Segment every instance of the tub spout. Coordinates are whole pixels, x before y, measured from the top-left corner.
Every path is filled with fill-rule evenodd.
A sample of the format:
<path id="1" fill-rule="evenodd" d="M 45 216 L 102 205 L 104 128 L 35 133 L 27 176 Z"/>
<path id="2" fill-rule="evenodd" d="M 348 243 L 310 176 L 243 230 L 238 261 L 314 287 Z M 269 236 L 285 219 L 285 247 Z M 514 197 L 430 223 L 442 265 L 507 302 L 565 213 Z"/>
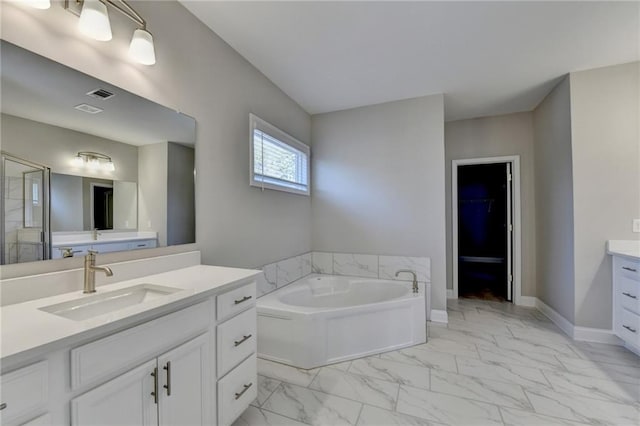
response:
<path id="1" fill-rule="evenodd" d="M 401 269 L 403 270 L 398 270 L 395 274 L 396 277 L 398 277 L 400 273 L 408 273 L 412 274 L 413 280 L 413 293 L 418 293 L 418 285 L 417 276 L 415 272 L 415 271 L 407 269 Z"/>

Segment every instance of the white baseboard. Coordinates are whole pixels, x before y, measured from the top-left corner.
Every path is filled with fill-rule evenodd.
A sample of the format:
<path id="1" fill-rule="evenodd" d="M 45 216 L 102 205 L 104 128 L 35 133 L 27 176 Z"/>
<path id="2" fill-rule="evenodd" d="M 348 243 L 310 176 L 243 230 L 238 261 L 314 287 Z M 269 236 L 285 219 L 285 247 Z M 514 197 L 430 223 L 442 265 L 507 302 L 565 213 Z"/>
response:
<path id="1" fill-rule="evenodd" d="M 531 307 L 536 307 L 536 301 L 539 300 L 535 297 L 529 296 L 521 296 L 517 298 L 517 302 L 516 304 L 520 306 Z"/>
<path id="2" fill-rule="evenodd" d="M 431 322 L 435 322 L 447 324 L 448 322 L 448 314 L 446 310 L 438 310 L 432 309 L 431 312 L 430 316 L 430 320 Z"/>
<path id="3" fill-rule="evenodd" d="M 612 330 L 592 328 L 576 326 L 538 298 L 535 298 L 535 307 L 541 311 L 546 316 L 571 338 L 578 341 L 582 341 L 621 345 L 624 343 L 615 335 Z"/>
<path id="4" fill-rule="evenodd" d="M 453 293 L 453 289 L 447 289 L 446 292 L 447 299 L 452 299 L 454 298 Z"/>

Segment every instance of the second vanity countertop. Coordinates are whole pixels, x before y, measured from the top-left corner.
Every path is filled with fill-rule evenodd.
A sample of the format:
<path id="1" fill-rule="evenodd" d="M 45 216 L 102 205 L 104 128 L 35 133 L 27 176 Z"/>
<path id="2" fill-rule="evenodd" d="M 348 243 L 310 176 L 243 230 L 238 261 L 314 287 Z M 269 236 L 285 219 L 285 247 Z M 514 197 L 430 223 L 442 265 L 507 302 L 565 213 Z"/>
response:
<path id="1" fill-rule="evenodd" d="M 18 357 L 22 358 L 36 356 L 39 351 L 50 351 L 89 337 L 95 335 L 111 332 L 181 308 L 196 300 L 205 298 L 212 294 L 250 282 L 261 271 L 201 265 L 197 265 L 185 268 L 97 287 L 97 294 L 118 290 L 140 284 L 149 284 L 176 288 L 180 291 L 82 321 L 71 320 L 40 310 L 40 308 L 89 296 L 78 291 L 1 307 L 0 314 L 2 325 L 0 339 L 0 361 L 9 364 Z"/>
<path id="2" fill-rule="evenodd" d="M 609 240 L 607 243 L 607 247 L 606 252 L 611 255 L 624 257 L 624 258 L 635 261 L 640 261 L 640 241 L 636 240 Z"/>

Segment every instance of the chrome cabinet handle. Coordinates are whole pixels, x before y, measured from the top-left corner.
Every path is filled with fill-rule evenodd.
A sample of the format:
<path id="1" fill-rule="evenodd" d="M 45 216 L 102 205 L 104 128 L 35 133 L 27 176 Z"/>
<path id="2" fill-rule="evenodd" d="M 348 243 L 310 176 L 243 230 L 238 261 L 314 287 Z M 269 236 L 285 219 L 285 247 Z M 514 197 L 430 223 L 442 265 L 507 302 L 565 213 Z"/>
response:
<path id="1" fill-rule="evenodd" d="M 625 292 L 622 293 L 622 294 L 633 299 L 637 299 L 637 296 L 635 296 L 629 293 Z"/>
<path id="2" fill-rule="evenodd" d="M 0 406 L 0 411 L 5 409 L 6 407 L 7 409 L 7 404 L 5 403 L 1 403 Z"/>
<path id="3" fill-rule="evenodd" d="M 633 268 L 624 266 L 623 265 L 622 269 L 633 272 L 637 272 L 637 270 Z"/>
<path id="4" fill-rule="evenodd" d="M 243 389 L 241 392 L 237 393 L 235 393 L 235 400 L 237 400 L 254 384 L 251 382 L 248 384 L 243 385 Z"/>
<path id="5" fill-rule="evenodd" d="M 145 244 L 138 244 L 137 247 L 144 247 L 147 245 Z"/>
<path id="6" fill-rule="evenodd" d="M 154 385 L 153 390 L 151 394 L 154 398 L 154 403 L 158 405 L 158 371 L 157 366 L 151 374 L 154 378 Z"/>
<path id="7" fill-rule="evenodd" d="M 235 299 L 234 304 L 237 305 L 251 299 L 253 297 L 251 296 L 246 296 L 241 299 L 236 300 Z"/>
<path id="8" fill-rule="evenodd" d="M 623 327 L 628 330 L 634 333 L 638 332 L 637 331 L 637 330 L 629 326 L 623 324 Z"/>
<path id="9" fill-rule="evenodd" d="M 167 396 L 171 396 L 171 362 L 167 361 L 166 365 L 162 368 L 167 371 L 167 376 L 166 385 L 162 386 L 167 390 Z"/>
<path id="10" fill-rule="evenodd" d="M 243 335 L 243 338 L 240 340 L 234 341 L 234 346 L 236 347 L 240 345 L 246 341 L 253 336 L 250 334 L 248 335 Z"/>

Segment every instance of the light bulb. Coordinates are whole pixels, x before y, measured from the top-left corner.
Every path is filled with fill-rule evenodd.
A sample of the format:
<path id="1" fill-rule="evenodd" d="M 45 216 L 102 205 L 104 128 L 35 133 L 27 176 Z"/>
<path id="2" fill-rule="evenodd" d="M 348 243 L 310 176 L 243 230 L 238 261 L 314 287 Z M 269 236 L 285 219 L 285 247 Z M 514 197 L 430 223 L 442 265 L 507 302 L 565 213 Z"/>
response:
<path id="1" fill-rule="evenodd" d="M 22 0 L 22 2 L 34 8 L 39 9 L 49 9 L 51 5 L 50 0 Z"/>
<path id="2" fill-rule="evenodd" d="M 100 163 L 98 159 L 96 158 L 90 158 L 87 163 L 87 166 L 89 169 L 96 170 L 100 168 Z"/>
<path id="3" fill-rule="evenodd" d="M 84 0 L 79 22 L 79 28 L 80 32 L 87 36 L 99 41 L 108 41 L 112 39 L 112 33 L 106 5 L 99 0 Z"/>
<path id="4" fill-rule="evenodd" d="M 144 29 L 135 29 L 130 45 L 129 54 L 133 59 L 142 64 L 147 65 L 152 65 L 156 62 L 153 38 L 152 34 Z"/>
<path id="5" fill-rule="evenodd" d="M 112 161 L 108 161 L 102 164 L 102 166 L 103 170 L 108 171 L 113 171 L 115 170 L 115 166 L 113 162 Z"/>
<path id="6" fill-rule="evenodd" d="M 84 161 L 82 157 L 78 156 L 75 156 L 71 161 L 73 167 L 79 168 L 83 166 L 84 165 Z"/>

